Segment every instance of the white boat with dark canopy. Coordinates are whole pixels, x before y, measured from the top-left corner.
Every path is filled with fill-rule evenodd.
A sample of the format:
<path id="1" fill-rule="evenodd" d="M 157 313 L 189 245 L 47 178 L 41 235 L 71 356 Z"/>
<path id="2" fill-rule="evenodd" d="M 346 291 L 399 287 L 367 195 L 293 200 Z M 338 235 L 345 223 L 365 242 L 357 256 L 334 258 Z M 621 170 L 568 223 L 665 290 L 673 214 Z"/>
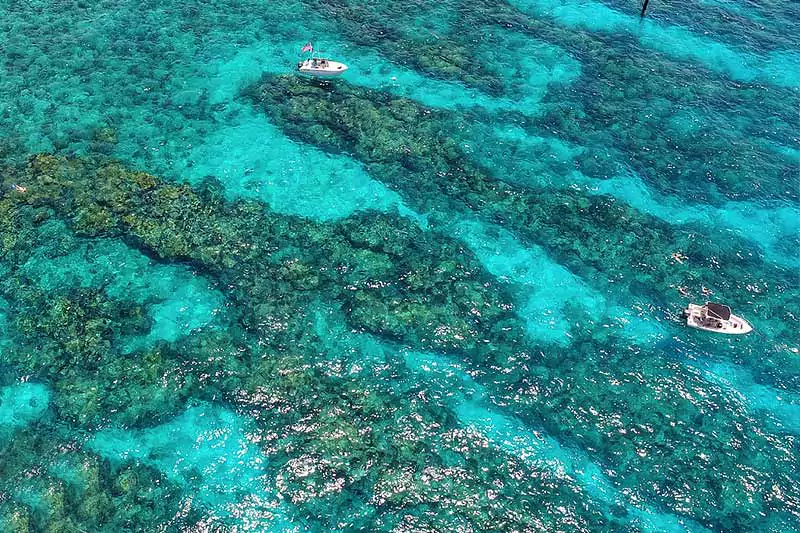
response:
<path id="1" fill-rule="evenodd" d="M 297 68 L 298 72 L 314 76 L 325 77 L 331 77 L 338 76 L 344 73 L 349 68 L 345 64 L 316 56 L 311 42 L 308 43 L 302 47 L 301 53 L 311 52 L 311 57 L 299 62 Z"/>
<path id="2" fill-rule="evenodd" d="M 691 302 L 684 311 L 688 326 L 698 329 L 719 333 L 730 334 L 745 334 L 750 332 L 754 329 L 747 321 L 742 318 L 732 314 L 729 306 L 712 302 L 708 302 L 704 305 L 692 304 Z"/>

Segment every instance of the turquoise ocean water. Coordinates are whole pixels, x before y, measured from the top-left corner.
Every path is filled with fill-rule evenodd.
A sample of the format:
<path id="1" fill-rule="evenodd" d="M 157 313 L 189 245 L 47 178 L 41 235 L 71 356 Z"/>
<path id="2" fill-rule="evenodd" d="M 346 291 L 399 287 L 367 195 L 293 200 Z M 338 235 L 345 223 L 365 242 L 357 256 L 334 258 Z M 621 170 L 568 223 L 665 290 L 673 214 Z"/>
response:
<path id="1" fill-rule="evenodd" d="M 800 532 L 800 3 L 730 0 L 651 0 L 646 20 L 633 0 L 251 0 L 0 1 L 0 531 L 463 532 L 493 531 Z M 681 308 L 712 298 L 731 304 L 757 331 L 741 338 L 702 334 L 680 323 Z M 324 82 L 298 77 L 293 70 L 306 41 L 351 67 L 342 78 Z"/>

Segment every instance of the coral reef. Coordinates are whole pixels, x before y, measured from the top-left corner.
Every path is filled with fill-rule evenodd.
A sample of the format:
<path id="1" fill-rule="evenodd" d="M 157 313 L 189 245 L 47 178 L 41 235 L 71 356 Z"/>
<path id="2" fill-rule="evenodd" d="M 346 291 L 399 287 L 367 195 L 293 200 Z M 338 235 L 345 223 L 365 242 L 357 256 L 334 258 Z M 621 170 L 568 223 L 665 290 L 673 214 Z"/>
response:
<path id="1" fill-rule="evenodd" d="M 233 1 L 64 2 L 6 2 L 0 27 L 0 320 L 0 529 L 14 531 L 286 530 L 331 531 L 789 531 L 799 529 L 797 423 L 800 371 L 797 353 L 798 279 L 790 266 L 799 242 L 792 224 L 773 232 L 797 207 L 797 6 L 791 2 L 752 4 L 679 0 L 651 7 L 650 18 L 640 25 L 634 5 L 616 0 L 416 0 L 404 2 L 339 0 Z M 759 334 L 735 340 L 701 337 L 681 328 L 672 312 L 710 292 L 753 321 Z M 261 73 L 289 73 L 306 38 L 351 65 L 345 78 L 323 84 Z M 614 190 L 621 176 L 635 176 L 643 198 L 638 204 Z M 780 240 L 788 262 L 775 264 L 769 244 Z M 678 204 L 683 214 L 697 207 L 704 217 L 671 219 Z"/>
<path id="2" fill-rule="evenodd" d="M 313 0 L 308 5 L 338 21 L 342 31 L 351 41 L 371 46 L 379 39 L 381 52 L 397 63 L 411 65 L 432 75 L 450 78 L 479 88 L 490 96 L 510 96 L 522 102 L 527 86 L 507 74 L 516 70 L 497 61 L 484 61 L 480 49 L 502 35 L 520 34 L 564 49 L 570 56 L 581 59 L 582 74 L 574 84 L 550 87 L 542 117 L 525 120 L 518 116 L 505 121 L 523 122 L 530 135 L 556 135 L 588 149 L 577 158 L 580 170 L 596 178 L 612 177 L 628 164 L 661 192 L 680 195 L 694 203 L 718 203 L 726 198 L 768 198 L 797 201 L 792 188 L 792 161 L 775 146 L 794 146 L 798 120 L 794 110 L 799 102 L 797 92 L 789 88 L 769 87 L 753 82 L 731 84 L 727 78 L 693 64 L 689 69 L 682 58 L 674 59 L 657 50 L 632 45 L 631 36 L 571 31 L 544 17 L 531 16 L 506 2 L 472 2 L 468 9 L 459 9 L 461 2 L 453 2 L 454 19 L 445 32 L 420 29 L 413 22 L 399 26 L 406 31 L 385 27 L 387 17 L 399 21 L 411 15 L 399 11 L 391 4 L 371 4 L 367 7 L 355 2 Z M 520 54 L 520 46 L 510 45 L 503 49 L 513 65 L 530 63 L 530 69 L 542 68 L 539 60 Z M 440 56 L 471 67 L 465 70 L 423 59 L 431 46 L 436 47 Z M 439 8 L 424 1 L 419 7 L 423 15 Z M 789 44 L 783 39 L 778 39 L 778 52 Z M 773 117 L 767 123 L 760 118 L 765 115 Z M 764 47 L 754 46 L 754 50 L 761 53 Z"/>
<path id="3" fill-rule="evenodd" d="M 611 177 L 628 164 L 662 193 L 678 195 L 688 202 L 717 204 L 728 198 L 797 200 L 789 172 L 795 162 L 781 150 L 796 144 L 798 94 L 794 89 L 756 82 L 736 82 L 702 64 L 639 45 L 633 35 L 586 31 L 546 17 L 527 15 L 526 2 L 415 2 L 412 10 L 391 2 L 315 1 L 281 3 L 259 18 L 248 15 L 261 9 L 258 2 L 221 0 L 209 11 L 170 1 L 139 15 L 142 24 L 129 24 L 130 13 L 71 1 L 64 6 L 35 9 L 16 5 L 3 22 L 3 32 L 13 37 L 4 49 L 7 94 L 18 94 L 0 120 L 8 137 L 32 150 L 108 152 L 172 178 L 197 155 L 191 149 L 211 137 L 230 112 L 232 95 L 214 96 L 215 86 L 198 85 L 196 78 L 210 75 L 196 65 L 236 49 L 262 45 L 264 35 L 272 35 L 268 55 L 294 46 L 303 31 L 338 44 L 344 54 L 352 43 L 431 76 L 481 88 L 475 104 L 489 106 L 497 96 L 520 100 L 531 90 L 518 63 L 530 62 L 533 70 L 542 68 L 541 62 L 515 43 L 536 39 L 580 61 L 582 75 L 567 87 L 551 86 L 541 117 L 532 119 L 513 112 L 494 118 L 500 125 L 523 124 L 532 135 L 557 134 L 588 150 L 578 158 L 581 170 L 595 178 Z M 769 34 L 767 43 L 743 47 L 741 57 L 755 56 L 765 50 L 790 54 L 793 32 L 776 30 L 792 22 L 793 7 L 770 4 L 781 24 L 756 24 L 755 38 Z M 709 25 L 721 31 L 713 36 L 741 44 L 742 24 L 754 27 L 747 15 L 731 20 L 728 15 L 722 19 L 711 17 L 685 26 L 698 33 Z M 91 37 L 80 35 L 84 16 L 103 20 Z M 691 12 L 724 13 L 723 6 L 693 5 Z M 657 19 L 674 18 L 686 22 L 679 9 L 660 11 Z M 772 69 L 791 73 L 791 60 Z M 548 12 L 547 1 L 529 2 Z M 631 7 L 620 5 L 620 14 Z"/>
<path id="4" fill-rule="evenodd" d="M 307 3 L 310 9 L 334 19 L 340 31 L 356 44 L 378 48 L 386 56 L 396 63 L 409 66 L 433 77 L 460 81 L 469 86 L 475 87 L 489 95 L 498 96 L 504 91 L 501 71 L 488 64 L 475 61 L 470 43 L 449 31 L 440 34 L 433 30 L 410 20 L 397 24 L 397 17 L 421 20 L 426 18 L 445 19 L 454 14 L 433 3 L 420 3 L 417 10 L 411 10 L 400 14 L 392 3 L 373 3 L 367 4 L 345 0 L 314 0 Z M 387 15 L 396 23 L 391 26 L 386 25 Z M 455 15 L 455 24 L 459 23 L 460 16 Z M 370 31 L 363 31 L 366 26 Z"/>
<path id="5" fill-rule="evenodd" d="M 79 235 L 100 236 L 120 236 L 162 258 L 187 261 L 216 278 L 236 294 L 260 301 L 253 320 L 286 320 L 291 312 L 279 296 L 291 290 L 298 302 L 308 301 L 318 293 L 345 303 L 356 326 L 372 331 L 378 330 L 400 340 L 443 348 L 480 348 L 481 333 L 510 314 L 507 296 L 487 287 L 491 280 L 475 259 L 459 243 L 424 232 L 412 222 L 383 215 L 360 215 L 330 227 L 298 218 L 274 215 L 258 203 L 225 204 L 210 185 L 198 193 L 186 185 L 156 184 L 154 177 L 139 173 L 127 173 L 119 164 L 93 165 L 89 162 L 36 156 L 19 179 L 29 185 L 32 193 L 24 195 L 24 202 L 41 210 L 48 207 L 69 218 L 70 224 Z M 477 306 L 481 313 L 470 312 Z"/>
<path id="6" fill-rule="evenodd" d="M 450 114 L 429 110 L 410 100 L 344 84 L 321 84 L 293 77 L 268 75 L 246 92 L 290 136 L 334 152 L 347 152 L 362 160 L 372 174 L 402 195 L 407 204 L 421 213 L 431 211 L 430 222 L 435 227 L 445 227 L 456 213 L 462 216 L 478 215 L 488 222 L 501 224 L 527 241 L 542 246 L 550 256 L 604 292 L 611 285 L 625 287 L 630 295 L 645 294 L 675 308 L 681 304 L 676 287 L 708 288 L 725 293 L 730 305 L 743 305 L 755 296 L 747 287 L 759 287 L 759 307 L 767 317 L 787 317 L 798 312 L 791 288 L 793 273 L 770 264 L 748 250 L 751 244 L 710 228 L 671 225 L 605 196 L 597 196 L 574 190 L 532 190 L 504 182 L 470 159 L 460 146 L 455 135 L 459 123 Z M 669 258 L 678 249 L 692 262 L 692 268 L 678 268 Z M 785 328 L 777 337 L 790 342 L 794 334 Z"/>
<path id="7" fill-rule="evenodd" d="M 504 287 L 488 274 L 466 246 L 440 232 L 450 226 L 434 215 L 430 232 L 395 214 L 362 214 L 328 225 L 276 214 L 258 202 L 225 202 L 213 180 L 196 189 L 126 169 L 114 161 L 37 155 L 24 166 L 7 168 L 6 180 L 27 184 L 28 193 L 10 192 L 0 199 L 4 264 L 11 268 L 0 287 L 11 309 L 25 309 L 10 319 L 8 330 L 15 340 L 6 363 L 53 385 L 53 415 L 78 427 L 147 428 L 176 419 L 199 401 L 222 402 L 253 421 L 277 491 L 292 504 L 289 513 L 325 527 L 412 527 L 482 529 L 501 522 L 506 529 L 548 530 L 567 519 L 591 530 L 633 528 L 632 510 L 607 507 L 539 463 L 522 462 L 461 425 L 451 391 L 465 386 L 457 380 L 437 385 L 421 382 L 397 351 L 403 346 L 451 354 L 486 390 L 487 405 L 590 452 L 592 458 L 611 471 L 629 506 L 644 498 L 714 528 L 770 527 L 774 520 L 788 520 L 796 469 L 790 436 L 769 433 L 720 390 L 673 361 L 663 351 L 621 350 L 618 335 L 583 333 L 565 347 L 532 345 Z M 228 328 L 203 331 L 124 356 L 116 339 L 149 329 L 145 309 L 99 288 L 73 289 L 56 298 L 24 280 L 24 266 L 56 218 L 83 239 L 121 239 L 151 256 L 188 265 L 226 288 Z M 383 144 L 338 133 L 327 146 L 371 154 L 370 169 L 395 180 L 435 179 L 412 150 L 399 165 L 386 162 L 386 150 L 401 150 L 412 127 L 415 145 L 438 168 L 456 169 L 425 193 L 407 192 L 409 199 L 466 213 L 468 204 L 480 215 L 507 225 L 534 241 L 534 234 L 487 205 L 487 198 L 511 198 L 520 217 L 548 216 L 535 240 L 552 253 L 578 254 L 578 261 L 597 265 L 634 260 L 622 245 L 605 258 L 588 256 L 577 229 L 591 199 L 573 195 L 576 212 L 497 181 L 465 157 L 428 111 L 385 96 L 382 106 L 355 99 L 359 90 L 339 88 L 343 110 L 358 105 L 371 121 L 360 123 L 358 114 L 343 113 L 343 124 L 375 128 Z M 626 224 L 595 207 L 596 223 L 606 234 L 624 234 L 633 222 L 655 241 L 641 243 L 646 254 L 666 254 L 660 243 L 678 240 L 680 231 L 622 207 Z M 333 98 L 330 88 L 271 79 L 260 90 L 293 90 L 307 98 Z M 15 498 L 9 513 L 22 524 L 31 501 Z M 341 310 L 341 317 L 330 322 L 320 302 Z M 652 267 L 640 271 L 657 282 L 667 274 Z M 744 490 L 735 465 L 746 465 L 749 482 Z M 720 497 L 736 501 L 736 507 L 717 507 Z M 696 461 L 713 461 L 714 468 L 696 469 Z M 789 499 L 770 497 L 773 484 Z M 417 118 L 402 129 L 399 117 Z M 470 180 L 470 194 L 458 180 Z M 477 488 L 496 486 L 484 495 Z M 756 262 L 762 274 L 770 267 Z M 392 134 L 380 127 L 397 126 Z"/>
<path id="8" fill-rule="evenodd" d="M 124 169 L 118 163 L 39 156 L 7 178 L 25 182 L 31 194 L 8 194 L 0 201 L 7 209 L 5 235 L 28 235 L 30 240 L 9 240 L 3 258 L 7 265 L 25 265 L 53 217 L 61 218 L 83 239 L 121 238 L 161 259 L 186 262 L 228 287 L 233 306 L 227 310 L 243 327 L 231 326 L 223 332 L 197 333 L 175 342 L 124 355 L 117 340 L 148 329 L 145 308 L 99 288 L 72 289 L 56 298 L 24 280 L 24 269 L 9 275 L 1 287 L 19 313 L 10 321 L 9 332 L 16 340 L 6 359 L 18 372 L 33 374 L 54 385 L 53 410 L 56 418 L 82 428 L 113 427 L 139 428 L 175 418 L 196 400 L 223 401 L 254 417 L 261 432 L 282 434 L 280 442 L 265 445 L 282 493 L 301 509 L 296 514 L 334 525 L 330 506 L 347 511 L 352 495 L 382 485 L 381 476 L 453 468 L 445 450 L 455 447 L 438 430 L 447 418 L 446 412 L 410 400 L 418 391 L 387 393 L 371 383 L 379 367 L 388 380 L 396 372 L 382 362 L 363 383 L 331 376 L 327 365 L 308 365 L 328 349 L 306 325 L 308 310 L 319 298 L 347 308 L 350 326 L 420 346 L 464 350 L 477 355 L 491 348 L 482 340 L 493 337 L 497 324 L 512 319 L 511 304 L 473 257 L 455 241 L 422 232 L 416 225 L 396 216 L 362 215 L 331 226 L 275 214 L 255 202 L 230 204 L 221 200 L 212 182 L 199 191 Z M 480 530 L 515 509 L 511 523 L 527 525 L 543 531 L 556 523 L 543 512 L 569 500 L 573 519 L 602 530 L 607 520 L 579 500 L 577 488 L 556 479 L 540 484 L 545 474 L 517 464 L 531 482 L 516 489 L 532 496 L 528 501 L 476 499 L 449 520 Z M 481 445 L 471 446 L 481 473 L 469 483 L 485 484 L 508 475 L 509 460 Z M 459 501 L 467 496 L 464 486 L 440 489 L 390 504 L 397 509 Z M 380 498 L 365 504 L 364 525 L 378 519 L 374 507 L 389 503 Z M 311 460 L 320 469 L 298 476 L 293 470 Z M 331 475 L 345 484 L 330 491 Z M 285 405 L 294 406 L 285 416 L 273 416 Z M 416 424 L 420 417 L 428 420 L 424 434 Z M 353 464 L 363 465 L 359 477 L 350 473 Z M 309 416 L 316 420 L 311 431 L 303 428 Z M 531 502 L 551 502 L 537 512 Z M 102 213 L 102 225 L 86 213 Z M 427 482 L 418 477 L 413 486 Z"/>
<path id="9" fill-rule="evenodd" d="M 95 455 L 78 451 L 75 442 L 54 439 L 50 428 L 40 427 L 15 433 L 13 446 L 5 445 L 0 463 L 0 524 L 5 532 L 24 533 L 42 531 L 53 532 L 150 530 L 171 527 L 179 528 L 197 522 L 199 516 L 195 513 L 182 513 L 179 507 L 181 493 L 176 487 L 150 468 L 135 464 L 113 467 Z M 45 460 L 51 465 L 49 471 L 40 471 Z"/>

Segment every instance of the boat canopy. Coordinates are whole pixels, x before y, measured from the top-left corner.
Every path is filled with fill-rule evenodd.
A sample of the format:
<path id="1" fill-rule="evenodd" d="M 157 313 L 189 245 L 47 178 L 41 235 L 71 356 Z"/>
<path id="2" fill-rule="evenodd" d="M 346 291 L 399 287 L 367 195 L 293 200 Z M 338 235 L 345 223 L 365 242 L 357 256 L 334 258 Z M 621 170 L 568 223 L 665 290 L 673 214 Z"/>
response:
<path id="1" fill-rule="evenodd" d="M 729 320 L 731 315 L 731 310 L 728 306 L 716 303 L 707 302 L 706 307 L 708 314 L 715 318 L 722 320 Z"/>

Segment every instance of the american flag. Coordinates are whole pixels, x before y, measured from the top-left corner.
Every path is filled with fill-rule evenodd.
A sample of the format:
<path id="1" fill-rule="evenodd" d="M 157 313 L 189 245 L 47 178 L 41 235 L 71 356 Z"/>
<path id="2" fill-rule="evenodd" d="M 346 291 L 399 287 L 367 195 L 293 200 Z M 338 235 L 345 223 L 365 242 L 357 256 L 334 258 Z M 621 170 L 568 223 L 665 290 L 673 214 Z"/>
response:
<path id="1" fill-rule="evenodd" d="M 308 51 L 313 52 L 313 46 L 311 42 L 310 41 L 304 45 L 301 50 L 301 53 L 310 52 Z"/>

